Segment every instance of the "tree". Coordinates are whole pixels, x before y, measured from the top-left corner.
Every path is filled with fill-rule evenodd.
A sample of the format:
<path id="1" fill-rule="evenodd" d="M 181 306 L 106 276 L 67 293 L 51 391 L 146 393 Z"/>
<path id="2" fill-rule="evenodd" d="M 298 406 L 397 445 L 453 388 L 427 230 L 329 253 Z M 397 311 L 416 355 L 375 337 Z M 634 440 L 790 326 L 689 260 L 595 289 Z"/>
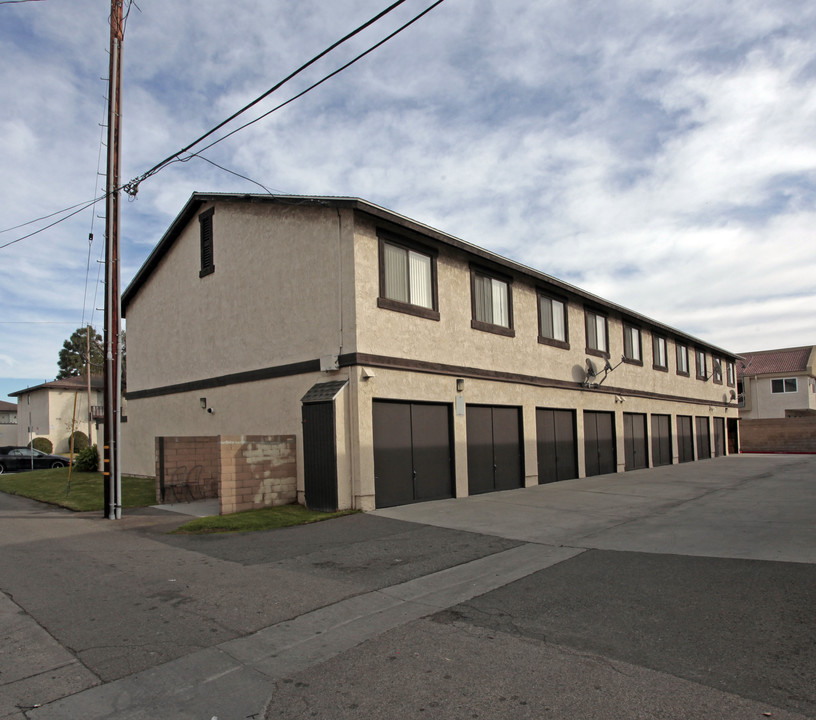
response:
<path id="1" fill-rule="evenodd" d="M 74 332 L 69 339 L 64 342 L 63 347 L 60 351 L 58 364 L 59 368 L 58 379 L 81 376 L 86 373 L 87 341 L 88 327 L 81 327 Z M 90 347 L 91 374 L 96 375 L 102 374 L 104 369 L 104 360 L 103 337 L 91 328 Z"/>

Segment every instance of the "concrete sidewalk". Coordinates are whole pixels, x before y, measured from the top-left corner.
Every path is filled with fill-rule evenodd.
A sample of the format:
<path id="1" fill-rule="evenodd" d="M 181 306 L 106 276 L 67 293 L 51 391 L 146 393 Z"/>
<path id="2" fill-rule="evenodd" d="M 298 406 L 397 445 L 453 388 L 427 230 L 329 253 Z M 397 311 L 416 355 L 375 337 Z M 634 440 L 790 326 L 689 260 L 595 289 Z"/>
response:
<path id="1" fill-rule="evenodd" d="M 795 711 L 816 706 L 812 691 L 795 701 L 771 687 L 765 697 L 723 670 L 696 676 L 695 656 L 662 659 L 630 648 L 620 638 L 610 647 L 593 645 L 594 630 L 579 651 L 575 631 L 566 625 L 557 646 L 541 640 L 566 620 L 537 618 L 560 599 L 539 603 L 566 579 L 567 609 L 593 575 L 615 569 L 598 587 L 625 596 L 633 581 L 613 589 L 634 568 L 636 585 L 666 587 L 664 554 L 685 558 L 670 575 L 688 604 L 716 603 L 706 614 L 738 604 L 741 593 L 698 594 L 701 576 L 768 577 L 767 601 L 756 599 L 757 622 L 767 623 L 787 600 L 772 597 L 775 586 L 809 588 L 816 556 L 816 458 L 804 456 L 737 456 L 692 464 L 585 479 L 459 500 L 410 505 L 284 531 L 237 536 L 171 537 L 163 532 L 185 519 L 156 510 L 137 512 L 117 522 L 73 515 L 8 496 L 0 498 L 0 718 L 115 718 L 382 717 L 423 712 L 425 717 L 676 717 L 808 717 Z M 776 648 L 777 654 L 796 653 L 804 673 L 813 671 L 813 627 L 797 646 Z M 611 623 L 597 608 L 568 623 Z M 655 559 L 649 564 L 631 554 L 646 552 Z M 626 620 L 626 606 L 620 606 L 614 622 Z M 809 616 L 797 618 L 795 628 L 807 627 Z M 663 633 L 678 619 L 666 615 Z M 544 672 L 548 688 L 537 687 Z"/>

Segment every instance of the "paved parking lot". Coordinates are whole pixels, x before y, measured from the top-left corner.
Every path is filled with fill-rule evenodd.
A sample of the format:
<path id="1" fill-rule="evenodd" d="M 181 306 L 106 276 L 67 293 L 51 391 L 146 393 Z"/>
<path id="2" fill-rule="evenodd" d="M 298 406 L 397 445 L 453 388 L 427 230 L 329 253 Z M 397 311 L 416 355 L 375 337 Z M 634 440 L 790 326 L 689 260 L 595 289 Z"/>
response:
<path id="1" fill-rule="evenodd" d="M 72 514 L 0 495 L 0 718 L 345 718 L 437 717 L 442 718 L 816 718 L 816 458 L 811 456 L 738 456 L 677 466 L 598 477 L 464 499 L 405 506 L 287 530 L 236 536 L 167 536 L 165 532 L 184 519 L 158 509 L 133 513 L 119 522 Z"/>

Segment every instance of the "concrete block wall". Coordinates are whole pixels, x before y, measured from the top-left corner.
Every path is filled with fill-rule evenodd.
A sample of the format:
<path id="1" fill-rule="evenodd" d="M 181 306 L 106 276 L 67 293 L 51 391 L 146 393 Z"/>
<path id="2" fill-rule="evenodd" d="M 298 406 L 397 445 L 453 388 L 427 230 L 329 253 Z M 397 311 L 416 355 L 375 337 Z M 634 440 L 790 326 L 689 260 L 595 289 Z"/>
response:
<path id="1" fill-rule="evenodd" d="M 816 453 L 816 417 L 800 417 L 796 418 L 784 418 L 745 420 L 740 420 L 740 451 L 745 452 L 777 452 L 800 453 Z"/>
<path id="2" fill-rule="evenodd" d="M 224 514 L 259 508 L 293 503 L 297 501 L 297 477 L 296 440 L 294 435 L 245 436 L 220 436 L 221 461 L 220 512 Z"/>
<path id="3" fill-rule="evenodd" d="M 205 499 L 217 498 L 220 475 L 220 451 L 217 437 L 192 436 L 190 437 L 172 437 L 156 438 L 156 490 L 157 502 L 171 503 Z M 162 486 L 164 491 L 162 499 Z M 161 448 L 163 442 L 163 454 Z"/>

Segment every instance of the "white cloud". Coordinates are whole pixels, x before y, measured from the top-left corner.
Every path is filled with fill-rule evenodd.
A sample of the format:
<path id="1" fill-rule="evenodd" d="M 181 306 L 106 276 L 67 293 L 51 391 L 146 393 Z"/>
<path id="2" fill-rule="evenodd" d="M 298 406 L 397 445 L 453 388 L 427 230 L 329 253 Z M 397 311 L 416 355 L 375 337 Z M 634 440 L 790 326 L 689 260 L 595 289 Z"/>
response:
<path id="1" fill-rule="evenodd" d="M 814 219 L 816 192 L 816 57 L 812 46 L 816 8 L 797 2 L 587 3 L 480 0 L 470 3 L 447 2 L 393 41 L 305 97 L 204 153 L 214 161 L 281 192 L 360 196 L 482 245 L 727 348 L 745 350 L 816 342 L 813 317 Z M 380 0 L 303 1 L 293 13 L 285 3 L 142 0 L 129 18 L 124 55 L 123 180 L 136 176 L 240 107 L 346 32 L 383 8 Z M 69 4 L 30 3 L 6 7 L 0 34 L 4 102 L 0 112 L 0 153 L 5 161 L 0 183 L 0 216 L 4 228 L 93 196 L 107 68 L 107 17 L 99 2 L 79 0 Z M 0 371 L 18 377 L 54 376 L 61 341 L 81 322 L 91 215 L 89 211 L 45 233 L 0 251 L 0 332 L 20 364 Z M 258 191 L 258 187 L 198 160 L 172 165 L 142 185 L 135 203 L 123 203 L 123 278 L 126 283 L 193 191 Z M 411 0 L 390 17 L 316 65 L 247 115 L 252 118 L 314 82 L 427 5 Z M 67 322 L 66 326 L 2 324 L 5 319 Z M 103 223 L 96 220 L 92 279 Z M 3 232 L 0 244 L 16 236 Z"/>

